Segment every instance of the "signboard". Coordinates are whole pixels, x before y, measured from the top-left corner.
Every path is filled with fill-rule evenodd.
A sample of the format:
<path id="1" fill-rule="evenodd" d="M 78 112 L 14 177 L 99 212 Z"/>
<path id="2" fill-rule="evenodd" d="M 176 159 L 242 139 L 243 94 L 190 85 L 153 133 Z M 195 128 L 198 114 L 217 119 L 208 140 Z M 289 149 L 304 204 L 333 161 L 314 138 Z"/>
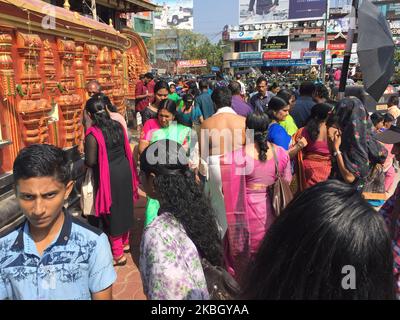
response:
<path id="1" fill-rule="evenodd" d="M 290 59 L 291 57 L 291 51 L 272 51 L 270 52 L 264 52 L 263 55 L 263 59 L 265 60 L 282 59 Z"/>
<path id="2" fill-rule="evenodd" d="M 242 67 L 259 67 L 263 66 L 263 60 L 259 59 L 255 60 L 245 59 L 247 60 L 239 60 L 230 62 L 230 66 L 233 68 Z"/>
<path id="3" fill-rule="evenodd" d="M 288 48 L 288 36 L 271 36 L 265 39 L 262 40 L 261 45 L 262 50 L 287 50 Z"/>
<path id="4" fill-rule="evenodd" d="M 219 72 L 220 70 L 220 68 L 215 66 L 212 66 L 211 69 L 212 72 Z"/>
<path id="5" fill-rule="evenodd" d="M 383 4 L 375 3 L 380 9 L 384 16 L 389 20 L 396 20 L 400 19 L 400 2 L 399 4 L 397 0 L 397 3 Z"/>
<path id="6" fill-rule="evenodd" d="M 264 66 L 269 67 L 280 67 L 299 66 L 307 66 L 311 65 L 311 59 L 287 59 L 283 60 L 272 60 L 264 61 Z"/>
<path id="7" fill-rule="evenodd" d="M 197 60 L 178 60 L 177 63 L 177 68 L 187 68 L 202 67 L 206 67 L 207 65 L 207 60 L 205 59 L 201 59 Z"/>
<path id="8" fill-rule="evenodd" d="M 350 19 L 348 18 L 341 18 L 339 19 L 333 19 L 329 20 L 327 28 L 327 32 L 330 33 L 337 33 L 344 32 L 342 33 L 348 32 L 350 23 Z"/>
<path id="9" fill-rule="evenodd" d="M 233 41 L 248 40 L 253 40 L 262 39 L 264 35 L 264 32 L 260 30 L 256 31 L 234 31 L 230 32 L 230 34 L 229 39 Z"/>
<path id="10" fill-rule="evenodd" d="M 302 58 L 317 58 L 317 59 L 321 58 L 321 52 L 319 51 L 303 51 L 302 54 Z"/>
<path id="11" fill-rule="evenodd" d="M 153 1 L 162 8 L 160 9 L 162 10 L 154 12 L 154 25 L 156 30 L 176 28 L 179 29 L 184 29 L 193 30 L 193 0 L 157 0 Z"/>
<path id="12" fill-rule="evenodd" d="M 334 43 L 329 43 L 328 45 L 328 49 L 331 50 L 345 50 L 346 44 L 344 43 L 332 44 Z"/>
<path id="13" fill-rule="evenodd" d="M 326 0 L 239 0 L 240 2 L 239 8 L 240 12 L 240 20 L 239 24 L 250 24 L 274 22 L 283 22 L 289 20 L 304 20 L 321 19 L 323 16 L 326 9 Z"/>
<path id="14" fill-rule="evenodd" d="M 261 59 L 261 52 L 241 52 L 239 55 L 240 59 Z"/>

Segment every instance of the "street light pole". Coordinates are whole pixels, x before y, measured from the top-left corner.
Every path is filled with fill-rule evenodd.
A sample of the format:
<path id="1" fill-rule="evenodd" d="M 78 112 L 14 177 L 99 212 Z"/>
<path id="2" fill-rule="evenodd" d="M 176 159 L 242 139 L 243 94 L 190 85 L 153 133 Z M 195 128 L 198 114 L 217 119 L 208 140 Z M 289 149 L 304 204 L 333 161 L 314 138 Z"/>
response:
<path id="1" fill-rule="evenodd" d="M 324 23 L 324 51 L 322 57 L 321 77 L 323 82 L 324 83 L 325 83 L 326 73 L 326 57 L 328 38 L 327 40 L 328 31 L 327 33 L 329 18 L 329 0 L 326 0 L 326 9 Z"/>

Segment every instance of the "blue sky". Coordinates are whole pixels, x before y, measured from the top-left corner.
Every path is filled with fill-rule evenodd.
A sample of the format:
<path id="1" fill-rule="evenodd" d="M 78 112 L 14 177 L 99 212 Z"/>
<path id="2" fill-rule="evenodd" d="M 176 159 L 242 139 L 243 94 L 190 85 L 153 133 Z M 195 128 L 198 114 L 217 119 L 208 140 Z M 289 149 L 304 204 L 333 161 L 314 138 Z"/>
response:
<path id="1" fill-rule="evenodd" d="M 209 38 L 212 42 L 216 43 L 221 39 L 223 27 L 226 25 L 237 25 L 239 20 L 239 1 L 235 0 L 194 0 L 194 31 L 203 34 Z"/>

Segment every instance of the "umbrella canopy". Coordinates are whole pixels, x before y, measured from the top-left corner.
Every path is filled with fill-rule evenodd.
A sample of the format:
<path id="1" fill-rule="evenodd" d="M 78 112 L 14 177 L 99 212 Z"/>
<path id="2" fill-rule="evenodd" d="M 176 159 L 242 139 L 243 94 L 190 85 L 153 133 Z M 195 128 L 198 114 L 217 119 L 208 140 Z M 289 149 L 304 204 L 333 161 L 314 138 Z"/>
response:
<path id="1" fill-rule="evenodd" d="M 379 9 L 368 0 L 363 0 L 361 5 L 358 10 L 358 56 L 361 69 L 363 76 L 364 86 L 367 92 L 377 101 L 379 100 L 387 87 L 394 71 L 394 54 L 395 46 L 388 22 Z"/>

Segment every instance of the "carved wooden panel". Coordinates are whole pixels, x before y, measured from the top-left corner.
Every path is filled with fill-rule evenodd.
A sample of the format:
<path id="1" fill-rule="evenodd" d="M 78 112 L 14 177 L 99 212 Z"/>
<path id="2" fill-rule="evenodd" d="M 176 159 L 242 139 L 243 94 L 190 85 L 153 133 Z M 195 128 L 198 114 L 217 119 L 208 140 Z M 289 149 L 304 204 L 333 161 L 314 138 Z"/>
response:
<path id="1" fill-rule="evenodd" d="M 44 66 L 45 86 L 46 90 L 49 96 L 53 97 L 57 94 L 56 89 L 57 91 L 57 84 L 56 73 L 57 71 L 55 65 L 54 53 L 50 42 L 47 38 L 43 42 L 43 54 Z"/>
<path id="2" fill-rule="evenodd" d="M 21 136 L 24 144 L 29 145 L 35 143 L 43 143 L 48 142 L 48 122 L 49 118 L 48 114 L 51 110 L 51 105 L 47 99 L 42 98 L 45 86 L 39 73 L 39 63 L 41 58 L 40 53 L 43 42 L 37 34 L 30 34 L 17 32 L 17 43 L 18 53 L 20 58 L 18 68 L 21 83 L 17 85 L 17 90 L 21 99 L 17 105 L 17 109 L 21 122 L 21 126 L 22 132 Z"/>
<path id="3" fill-rule="evenodd" d="M 72 33 L 59 38 L 43 29 L 42 33 L 10 26 L 0 28 L 0 122 L 2 137 L 13 143 L 0 149 L 0 174 L 12 169 L 12 164 L 19 150 L 32 143 L 53 143 L 63 148 L 69 148 L 78 144 L 82 131 L 82 111 L 86 98 L 85 84 L 91 80 L 98 80 L 121 114 L 125 114 L 126 98 L 134 98 L 135 86 L 139 74 L 148 70 L 148 65 L 143 56 L 144 45 L 138 36 L 126 35 L 119 35 L 121 41 L 115 42 L 115 46 L 110 45 L 110 41 L 106 44 L 98 40 L 83 43 L 82 37 L 75 41 Z M 122 45 L 124 37 L 131 37 L 129 41 Z"/>
<path id="4" fill-rule="evenodd" d="M 0 81 L 1 93 L 5 96 L 13 96 L 15 93 L 15 82 L 14 75 L 13 62 L 11 50 L 12 42 L 12 35 L 9 33 L 2 33 L 0 36 Z"/>
<path id="5" fill-rule="evenodd" d="M 63 147 L 71 147 L 77 144 L 81 134 L 81 125 L 80 123 L 83 99 L 80 95 L 76 94 L 76 63 L 74 64 L 78 55 L 78 61 L 82 59 L 82 56 L 79 50 L 77 54 L 75 42 L 70 40 L 65 40 L 57 39 L 58 48 L 58 52 L 60 60 L 61 69 L 60 86 L 61 96 L 58 97 L 57 101 L 60 113 L 60 126 L 62 130 L 61 134 L 63 138 Z M 78 70 L 81 70 L 81 66 L 78 62 Z"/>

